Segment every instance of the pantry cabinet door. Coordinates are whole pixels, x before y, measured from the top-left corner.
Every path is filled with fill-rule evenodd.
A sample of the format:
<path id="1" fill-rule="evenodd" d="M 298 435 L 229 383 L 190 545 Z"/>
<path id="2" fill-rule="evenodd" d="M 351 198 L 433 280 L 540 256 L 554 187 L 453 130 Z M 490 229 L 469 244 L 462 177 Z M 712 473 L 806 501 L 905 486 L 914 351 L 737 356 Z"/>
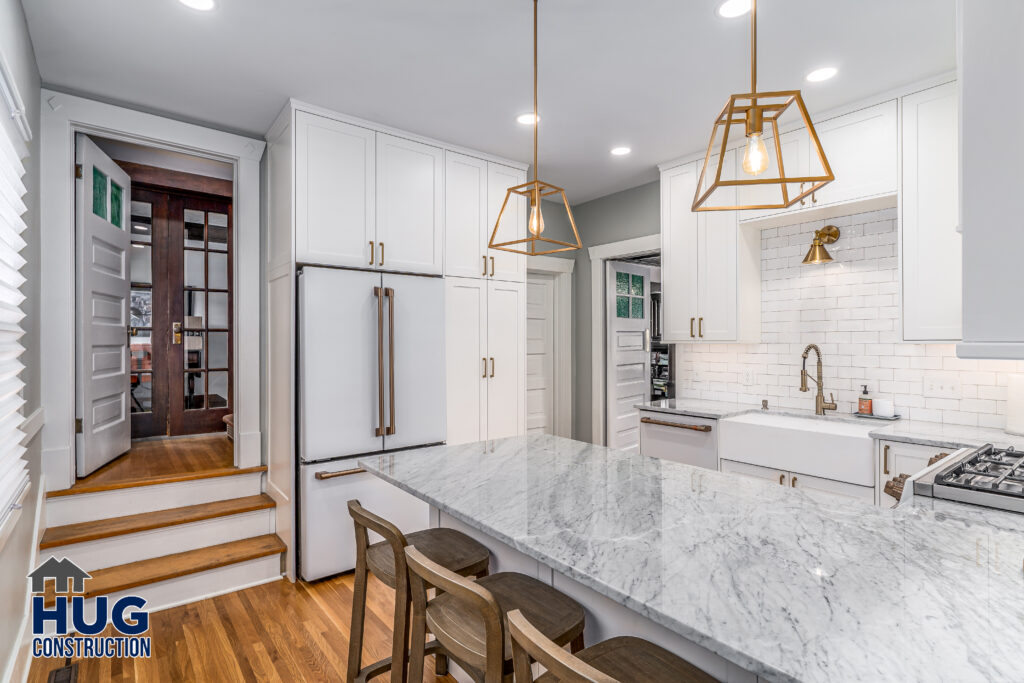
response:
<path id="1" fill-rule="evenodd" d="M 902 138 L 903 150 L 902 217 L 901 244 L 903 289 L 902 314 L 904 339 L 908 341 L 960 341 L 962 334 L 962 240 L 956 226 L 959 212 L 958 173 L 958 108 L 956 83 L 948 84 L 903 97 Z"/>
<path id="2" fill-rule="evenodd" d="M 504 202 L 508 188 L 526 182 L 526 172 L 521 170 L 494 163 L 488 163 L 488 215 L 484 241 L 484 245 L 488 244 Z M 487 255 L 489 264 L 488 277 L 497 280 L 520 282 L 526 282 L 526 256 L 494 249 L 487 249 Z M 498 241 L 502 242 L 517 239 L 524 239 L 527 235 L 527 200 L 520 196 L 509 197 L 509 202 L 502 217 L 502 224 L 498 234 Z"/>
<path id="3" fill-rule="evenodd" d="M 824 151 L 836 179 L 817 192 L 806 207 L 841 203 L 868 197 L 896 193 L 898 184 L 897 101 L 891 101 L 815 124 Z M 815 154 L 809 156 L 808 169 L 811 175 L 821 174 L 822 169 Z"/>
<path id="4" fill-rule="evenodd" d="M 443 274 L 444 227 L 444 153 L 442 149 L 414 141 L 380 133 L 377 136 L 377 267 L 387 270 L 423 274 Z"/>
<path id="5" fill-rule="evenodd" d="M 487 326 L 488 362 L 487 439 L 496 439 L 524 434 L 526 429 L 526 283 L 498 282 L 488 282 Z"/>
<path id="6" fill-rule="evenodd" d="M 296 259 L 299 263 L 334 266 L 367 267 L 375 261 L 370 242 L 375 240 L 375 172 L 376 152 L 374 131 L 305 112 L 296 112 L 295 187 Z"/>
<path id="7" fill-rule="evenodd" d="M 447 405 L 447 443 L 451 445 L 487 440 L 488 361 L 487 342 L 487 283 L 480 279 L 458 278 L 445 278 L 445 330 Z"/>
<path id="8" fill-rule="evenodd" d="M 697 340 L 696 324 L 698 301 L 698 214 L 691 210 L 697 184 L 699 169 L 697 163 L 689 163 L 663 172 L 661 178 L 661 211 L 663 330 L 663 340 L 667 342 L 684 342 Z"/>
<path id="9" fill-rule="evenodd" d="M 738 284 L 737 261 L 737 211 L 713 211 L 699 213 L 698 238 L 698 288 L 697 329 L 698 339 L 706 341 L 733 341 L 737 339 L 737 288 Z M 736 157 L 729 153 L 723 165 L 723 176 L 733 177 Z M 736 188 L 728 187 L 717 190 L 724 203 L 735 202 Z"/>
<path id="10" fill-rule="evenodd" d="M 487 260 L 488 200 L 488 165 L 486 161 L 448 151 L 445 156 L 445 275 L 452 276 L 482 278 L 489 274 L 489 264 Z"/>

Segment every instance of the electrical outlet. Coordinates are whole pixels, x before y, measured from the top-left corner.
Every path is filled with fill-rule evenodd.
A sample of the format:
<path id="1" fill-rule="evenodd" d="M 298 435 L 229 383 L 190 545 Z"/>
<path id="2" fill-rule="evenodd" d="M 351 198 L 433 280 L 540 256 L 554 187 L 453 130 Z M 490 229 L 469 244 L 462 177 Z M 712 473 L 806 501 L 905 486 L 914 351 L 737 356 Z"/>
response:
<path id="1" fill-rule="evenodd" d="M 924 397 L 930 398 L 961 399 L 962 391 L 959 376 L 955 373 L 927 373 L 924 378 L 924 386 L 923 391 Z"/>
<path id="2" fill-rule="evenodd" d="M 755 376 L 755 372 L 753 368 L 745 368 L 742 375 L 742 382 L 744 386 L 750 386 L 754 385 L 756 381 Z"/>

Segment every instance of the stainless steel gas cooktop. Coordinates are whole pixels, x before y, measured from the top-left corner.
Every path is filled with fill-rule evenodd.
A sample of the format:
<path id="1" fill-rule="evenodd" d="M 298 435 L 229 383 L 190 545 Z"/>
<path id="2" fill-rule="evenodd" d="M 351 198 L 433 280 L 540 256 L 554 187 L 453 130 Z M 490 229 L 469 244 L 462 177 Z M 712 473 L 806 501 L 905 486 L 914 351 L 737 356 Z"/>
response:
<path id="1" fill-rule="evenodd" d="M 947 466 L 936 471 L 934 475 L 915 482 L 915 493 L 940 498 L 1024 513 L 1024 452 L 1016 452 L 1012 447 L 1004 450 L 997 449 L 990 443 L 966 454 Z"/>

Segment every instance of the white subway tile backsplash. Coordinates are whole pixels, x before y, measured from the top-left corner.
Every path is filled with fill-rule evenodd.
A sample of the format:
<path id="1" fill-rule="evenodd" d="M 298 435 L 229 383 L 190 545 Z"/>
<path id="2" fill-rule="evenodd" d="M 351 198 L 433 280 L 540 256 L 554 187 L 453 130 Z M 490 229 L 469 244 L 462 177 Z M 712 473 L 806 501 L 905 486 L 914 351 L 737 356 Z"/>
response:
<path id="1" fill-rule="evenodd" d="M 824 355 L 825 392 L 834 392 L 841 413 L 854 412 L 862 384 L 868 384 L 870 395 L 893 399 L 897 412 L 910 419 L 999 428 L 1005 425 L 1007 373 L 1024 372 L 1024 361 L 970 360 L 956 358 L 954 345 L 905 343 L 900 339 L 897 209 L 885 209 L 828 220 L 842 230 L 841 240 L 827 247 L 835 260 L 829 264 L 808 267 L 801 263 L 814 231 L 826 225 L 823 221 L 790 225 L 762 231 L 762 338 L 760 344 L 677 345 L 680 396 L 756 405 L 766 397 L 774 407 L 813 408 L 813 393 L 799 393 L 800 355 L 808 342 L 818 344 Z M 960 389 L 956 397 L 924 397 L 925 377 L 937 374 L 955 379 Z M 744 384 L 746 372 L 753 371 L 754 384 Z M 813 355 L 808 366 L 813 373 Z"/>

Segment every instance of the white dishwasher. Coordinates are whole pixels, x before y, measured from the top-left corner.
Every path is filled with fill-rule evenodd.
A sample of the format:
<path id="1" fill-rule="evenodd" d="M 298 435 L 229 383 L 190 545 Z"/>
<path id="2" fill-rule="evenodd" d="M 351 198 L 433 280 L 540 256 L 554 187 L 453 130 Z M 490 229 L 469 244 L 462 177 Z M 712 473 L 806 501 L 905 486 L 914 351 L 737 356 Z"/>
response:
<path id="1" fill-rule="evenodd" d="M 640 411 L 640 451 L 642 455 L 673 461 L 714 470 L 719 470 L 717 447 L 717 420 L 651 411 Z"/>

